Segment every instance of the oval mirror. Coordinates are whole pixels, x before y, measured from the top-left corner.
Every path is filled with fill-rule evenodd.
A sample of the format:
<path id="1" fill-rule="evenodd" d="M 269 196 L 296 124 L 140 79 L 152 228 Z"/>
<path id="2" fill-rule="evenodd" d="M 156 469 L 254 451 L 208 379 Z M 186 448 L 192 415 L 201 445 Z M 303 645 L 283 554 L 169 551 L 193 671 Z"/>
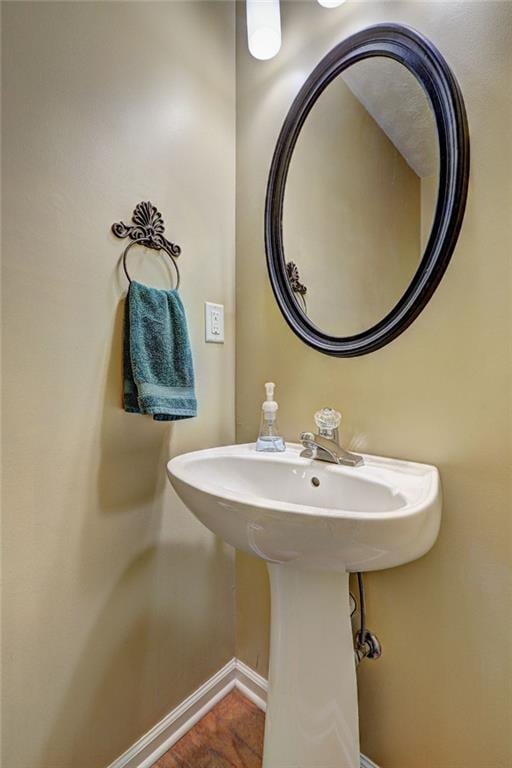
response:
<path id="1" fill-rule="evenodd" d="M 296 98 L 285 121 L 276 146 L 268 183 L 265 222 L 267 259 L 272 286 L 279 305 L 290 326 L 306 343 L 327 354 L 350 356 L 370 352 L 389 342 L 405 329 L 425 306 L 443 275 L 456 242 L 465 207 L 469 166 L 469 145 L 464 106 L 457 83 L 443 58 L 430 42 L 411 29 L 397 25 L 378 25 L 356 34 L 333 49 L 313 71 Z"/>

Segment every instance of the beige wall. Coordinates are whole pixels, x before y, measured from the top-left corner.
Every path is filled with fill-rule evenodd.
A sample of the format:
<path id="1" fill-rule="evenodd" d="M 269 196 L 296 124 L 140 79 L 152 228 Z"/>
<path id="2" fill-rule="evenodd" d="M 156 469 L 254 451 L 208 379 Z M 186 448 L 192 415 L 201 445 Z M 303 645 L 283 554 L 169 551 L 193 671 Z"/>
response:
<path id="1" fill-rule="evenodd" d="M 234 422 L 234 6 L 230 3 L 12 3 L 3 3 L 4 392 L 4 766 L 16 768 L 103 768 L 233 655 L 233 552 L 198 523 L 172 494 L 163 470 L 168 457 L 186 450 L 232 442 Z M 122 245 L 109 231 L 114 220 L 128 220 L 136 202 L 150 198 L 163 212 L 169 236 L 181 245 L 182 294 L 188 315 L 198 381 L 199 418 L 170 425 L 120 410 L 122 303 L 127 284 L 118 263 Z M 226 304 L 226 344 L 205 345 L 203 340 L 203 300 Z M 169 279 L 158 257 L 134 255 L 130 263 L 139 279 L 166 285 Z"/>
<path id="2" fill-rule="evenodd" d="M 307 287 L 307 313 L 312 322 L 325 332 L 335 335 L 352 335 L 370 328 L 390 311 L 407 288 L 420 260 L 420 227 L 421 213 L 420 180 L 381 128 L 341 78 L 337 78 L 322 94 L 302 128 L 294 151 L 288 174 L 283 214 L 283 239 L 287 260 L 297 263 L 301 280 Z M 363 65 L 362 70 L 369 79 L 374 70 Z"/>
<path id="3" fill-rule="evenodd" d="M 507 2 L 473 3 L 349 3 L 330 11 L 313 2 L 282 3 L 283 46 L 278 58 L 264 63 L 248 56 L 241 12 L 237 53 L 237 301 L 241 308 L 237 321 L 237 440 L 253 440 L 257 431 L 263 381 L 276 380 L 282 428 L 289 440 L 312 425 L 312 415 L 319 406 L 332 405 L 344 413 L 343 439 L 371 452 L 438 464 L 444 484 L 444 511 L 440 539 L 428 555 L 412 564 L 367 577 L 369 623 L 384 645 L 384 656 L 377 664 L 365 663 L 359 671 L 362 749 L 385 768 L 506 768 L 512 760 L 510 638 L 512 508 L 511 479 L 511 228 L 512 188 L 510 182 L 512 126 L 510 76 L 512 65 L 512 4 Z M 375 354 L 353 359 L 328 358 L 303 345 L 287 327 L 274 302 L 265 269 L 263 234 L 263 208 L 267 173 L 275 141 L 289 105 L 310 70 L 337 41 L 365 25 L 384 20 L 407 22 L 429 36 L 445 55 L 459 78 L 467 105 L 471 133 L 472 179 L 464 228 L 449 269 L 427 308 L 401 337 Z M 265 675 L 268 656 L 268 596 L 265 566 L 248 555 L 237 555 L 237 654 Z"/>

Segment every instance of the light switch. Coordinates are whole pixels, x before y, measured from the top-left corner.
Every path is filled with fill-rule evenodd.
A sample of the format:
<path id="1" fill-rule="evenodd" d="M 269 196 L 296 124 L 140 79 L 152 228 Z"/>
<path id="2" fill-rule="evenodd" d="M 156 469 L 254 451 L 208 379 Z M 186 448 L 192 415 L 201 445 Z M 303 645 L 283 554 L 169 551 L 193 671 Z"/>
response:
<path id="1" fill-rule="evenodd" d="M 205 302 L 205 338 L 206 342 L 219 343 L 224 343 L 224 305 L 209 302 Z"/>

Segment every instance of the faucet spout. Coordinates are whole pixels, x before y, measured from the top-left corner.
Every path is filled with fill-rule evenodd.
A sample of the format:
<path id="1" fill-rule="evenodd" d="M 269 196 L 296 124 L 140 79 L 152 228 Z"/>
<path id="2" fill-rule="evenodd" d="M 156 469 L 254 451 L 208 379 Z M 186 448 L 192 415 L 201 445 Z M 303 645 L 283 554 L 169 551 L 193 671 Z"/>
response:
<path id="1" fill-rule="evenodd" d="M 364 464 L 364 460 L 362 456 L 349 452 L 344 449 L 336 442 L 321 435 L 316 435 L 310 432 L 304 432 L 300 434 L 300 439 L 305 449 L 301 454 L 302 457 L 311 458 L 336 464 L 355 467 Z"/>

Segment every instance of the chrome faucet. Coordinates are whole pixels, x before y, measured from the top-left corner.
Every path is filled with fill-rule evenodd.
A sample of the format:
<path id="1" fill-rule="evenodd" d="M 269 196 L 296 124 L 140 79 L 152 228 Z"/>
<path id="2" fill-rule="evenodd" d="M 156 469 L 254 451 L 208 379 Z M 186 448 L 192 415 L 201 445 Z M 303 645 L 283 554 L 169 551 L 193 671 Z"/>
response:
<path id="1" fill-rule="evenodd" d="M 341 447 L 339 443 L 339 433 L 338 428 L 341 421 L 341 414 L 329 408 L 323 408 L 315 414 L 315 420 L 318 430 L 318 434 L 307 432 L 301 433 L 300 438 L 304 448 L 300 455 L 306 458 L 311 458 L 336 464 L 355 467 L 364 464 L 364 460 L 362 456 L 350 452 Z"/>

